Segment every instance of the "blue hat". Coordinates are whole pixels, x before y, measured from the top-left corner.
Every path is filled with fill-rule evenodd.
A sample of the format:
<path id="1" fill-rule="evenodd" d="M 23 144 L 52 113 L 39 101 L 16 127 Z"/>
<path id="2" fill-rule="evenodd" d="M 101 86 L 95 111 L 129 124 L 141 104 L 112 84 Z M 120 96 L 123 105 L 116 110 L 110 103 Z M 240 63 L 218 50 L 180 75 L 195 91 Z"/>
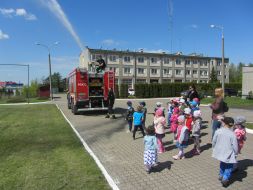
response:
<path id="1" fill-rule="evenodd" d="M 132 105 L 132 102 L 131 101 L 127 101 L 127 105 Z"/>
<path id="2" fill-rule="evenodd" d="M 139 105 L 146 106 L 146 104 L 144 101 L 139 103 L 141 104 Z"/>
<path id="3" fill-rule="evenodd" d="M 194 107 L 195 107 L 199 104 L 195 101 L 193 101 L 189 103 Z"/>

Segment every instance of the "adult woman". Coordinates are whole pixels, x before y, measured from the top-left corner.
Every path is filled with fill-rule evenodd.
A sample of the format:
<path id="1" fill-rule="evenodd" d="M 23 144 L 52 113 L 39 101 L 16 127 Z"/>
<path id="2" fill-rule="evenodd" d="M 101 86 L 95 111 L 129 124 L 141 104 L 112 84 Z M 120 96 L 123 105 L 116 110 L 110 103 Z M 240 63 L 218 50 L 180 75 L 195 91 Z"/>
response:
<path id="1" fill-rule="evenodd" d="M 199 98 L 198 91 L 197 93 L 196 88 L 194 84 L 190 86 L 189 85 L 189 90 L 187 95 L 187 99 L 188 103 L 189 101 L 193 101 L 194 98 Z"/>
<path id="2" fill-rule="evenodd" d="M 224 107 L 223 109 L 224 101 L 223 99 L 224 93 L 222 88 L 216 88 L 215 91 L 215 99 L 213 103 L 209 105 L 212 110 L 212 139 L 214 135 L 216 130 L 221 127 L 221 122 L 219 121 L 223 116 L 224 118 Z"/>

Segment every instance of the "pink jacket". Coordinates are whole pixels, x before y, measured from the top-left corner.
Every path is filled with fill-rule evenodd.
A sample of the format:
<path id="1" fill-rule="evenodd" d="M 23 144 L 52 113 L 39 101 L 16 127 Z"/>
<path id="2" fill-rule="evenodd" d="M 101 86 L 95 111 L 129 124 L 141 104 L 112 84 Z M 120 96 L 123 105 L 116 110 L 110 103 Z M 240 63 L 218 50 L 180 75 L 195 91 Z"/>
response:
<path id="1" fill-rule="evenodd" d="M 170 118 L 171 124 L 170 131 L 172 132 L 176 132 L 177 130 L 178 125 L 177 120 L 179 115 L 177 114 L 172 114 L 171 119 Z"/>
<path id="2" fill-rule="evenodd" d="M 154 118 L 154 122 L 155 130 L 156 134 L 165 134 L 165 129 L 166 119 L 162 116 L 159 117 L 155 116 Z"/>
<path id="3" fill-rule="evenodd" d="M 234 132 L 236 136 L 238 141 L 241 142 L 245 141 L 246 139 L 246 133 L 245 129 L 243 129 L 237 128 L 237 130 L 236 128 Z"/>

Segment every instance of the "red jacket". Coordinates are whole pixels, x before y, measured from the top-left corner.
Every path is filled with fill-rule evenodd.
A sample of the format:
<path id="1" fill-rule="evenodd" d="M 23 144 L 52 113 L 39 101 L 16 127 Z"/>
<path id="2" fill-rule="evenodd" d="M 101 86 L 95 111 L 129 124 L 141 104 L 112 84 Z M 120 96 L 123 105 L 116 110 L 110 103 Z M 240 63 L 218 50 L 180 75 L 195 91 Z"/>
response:
<path id="1" fill-rule="evenodd" d="M 192 117 L 191 115 L 188 119 L 187 117 L 185 123 L 186 126 L 189 130 L 190 132 L 192 129 L 192 120 L 193 122 Z"/>

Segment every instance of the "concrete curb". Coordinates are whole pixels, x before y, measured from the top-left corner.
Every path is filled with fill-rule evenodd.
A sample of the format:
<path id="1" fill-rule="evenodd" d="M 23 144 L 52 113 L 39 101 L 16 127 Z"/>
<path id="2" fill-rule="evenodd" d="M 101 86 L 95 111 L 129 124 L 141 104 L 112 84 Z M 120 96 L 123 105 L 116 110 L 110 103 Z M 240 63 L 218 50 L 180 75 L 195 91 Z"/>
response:
<path id="1" fill-rule="evenodd" d="M 253 134 L 253 129 L 250 129 L 246 128 L 246 132 L 250 134 Z M 253 122 L 246 122 L 249 123 L 253 123 Z"/>
<path id="2" fill-rule="evenodd" d="M 49 104 L 53 102 L 50 101 L 45 101 L 47 102 L 42 102 L 28 103 L 14 103 L 4 104 L 0 104 L 0 106 L 11 106 L 26 105 L 32 105 L 45 104 Z"/>
<path id="3" fill-rule="evenodd" d="M 57 104 L 55 104 L 56 106 L 63 116 L 77 136 L 82 143 L 85 149 L 90 155 L 94 160 L 99 168 L 102 172 L 106 179 L 109 185 L 110 185 L 113 190 L 119 190 L 119 188 L 114 181 L 107 171 L 98 158 L 91 149 L 81 136 L 78 132 L 74 126 L 68 119 L 63 112 L 59 107 Z"/>

